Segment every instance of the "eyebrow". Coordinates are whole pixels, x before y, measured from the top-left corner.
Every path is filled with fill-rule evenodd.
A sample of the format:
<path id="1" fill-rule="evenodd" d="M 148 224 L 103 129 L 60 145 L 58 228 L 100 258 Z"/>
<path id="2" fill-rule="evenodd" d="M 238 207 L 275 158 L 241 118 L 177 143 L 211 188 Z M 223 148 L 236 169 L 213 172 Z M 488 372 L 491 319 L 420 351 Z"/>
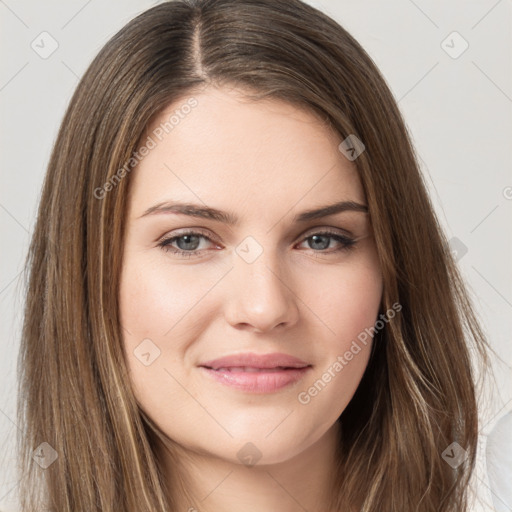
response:
<path id="1" fill-rule="evenodd" d="M 147 209 L 139 218 L 150 215 L 161 214 L 177 214 L 217 221 L 231 226 L 238 225 L 239 220 L 234 214 L 213 208 L 191 203 L 175 202 L 162 202 Z M 293 219 L 293 222 L 299 223 L 317 219 L 348 211 L 363 212 L 368 214 L 368 206 L 353 201 L 343 201 L 318 208 L 308 210 L 296 215 Z"/>

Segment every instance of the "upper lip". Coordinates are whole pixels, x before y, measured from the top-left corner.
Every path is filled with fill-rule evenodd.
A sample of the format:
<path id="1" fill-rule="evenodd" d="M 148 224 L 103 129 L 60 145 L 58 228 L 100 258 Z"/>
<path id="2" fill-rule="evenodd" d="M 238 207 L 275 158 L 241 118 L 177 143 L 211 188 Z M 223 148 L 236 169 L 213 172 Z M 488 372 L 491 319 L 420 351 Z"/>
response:
<path id="1" fill-rule="evenodd" d="M 259 354 L 253 353 L 243 353 L 241 354 L 235 354 L 204 362 L 198 365 L 216 370 L 220 368 L 239 367 L 245 367 L 260 368 L 264 369 L 280 367 L 289 368 L 303 368 L 311 365 L 302 360 L 290 355 L 282 353 Z"/>

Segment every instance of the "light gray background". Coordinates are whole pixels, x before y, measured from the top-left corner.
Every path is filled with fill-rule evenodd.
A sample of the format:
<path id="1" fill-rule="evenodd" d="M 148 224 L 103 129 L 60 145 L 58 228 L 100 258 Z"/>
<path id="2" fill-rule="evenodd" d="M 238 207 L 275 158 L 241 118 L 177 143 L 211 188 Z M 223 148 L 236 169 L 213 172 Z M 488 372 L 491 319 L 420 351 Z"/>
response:
<path id="1" fill-rule="evenodd" d="M 511 347 L 512 281 L 512 176 L 510 171 L 512 138 L 512 69 L 511 0 L 453 1 L 395 0 L 388 2 L 335 0 L 309 1 L 336 19 L 359 41 L 377 63 L 399 103 L 419 153 L 435 207 L 450 239 L 456 236 L 459 249 L 459 265 L 473 293 L 479 314 L 493 346 L 503 361 L 494 363 L 499 385 L 482 411 L 481 455 L 489 429 L 512 407 L 512 351 Z M 19 277 L 35 218 L 36 209 L 46 165 L 64 110 L 79 79 L 94 56 L 108 39 L 130 19 L 156 3 L 140 0 L 101 2 L 97 0 L 45 1 L 0 0 L 1 42 L 0 102 L 2 114 L 0 145 L 2 152 L 0 203 L 1 254 L 0 287 L 2 356 L 0 360 L 0 510 L 16 510 L 15 440 L 24 425 L 16 425 L 16 365 L 23 300 Z M 475 511 L 492 510 L 489 483 L 480 463 L 475 486 Z M 48 58 L 42 58 L 30 45 L 38 45 L 40 53 L 51 48 L 51 38 L 39 35 L 46 30 L 59 46 Z M 470 46 L 458 56 L 465 44 Z"/>

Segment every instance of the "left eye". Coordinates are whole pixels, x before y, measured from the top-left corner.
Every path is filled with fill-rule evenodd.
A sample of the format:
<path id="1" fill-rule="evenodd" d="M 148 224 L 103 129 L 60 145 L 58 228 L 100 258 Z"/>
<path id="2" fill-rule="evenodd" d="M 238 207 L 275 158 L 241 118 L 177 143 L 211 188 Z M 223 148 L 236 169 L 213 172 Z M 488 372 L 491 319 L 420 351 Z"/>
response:
<path id="1" fill-rule="evenodd" d="M 161 240 L 158 244 L 164 251 L 186 257 L 191 257 L 200 255 L 204 250 L 197 250 L 201 239 L 204 239 L 214 243 L 211 238 L 204 234 L 199 232 L 187 232 L 176 236 Z M 357 241 L 352 238 L 350 238 L 337 232 L 327 231 L 322 231 L 310 235 L 304 238 L 301 244 L 310 240 L 309 245 L 313 245 L 312 249 L 316 252 L 325 252 L 329 254 L 351 249 Z M 340 244 L 340 247 L 334 249 L 327 252 L 325 250 L 329 248 L 332 239 Z M 179 247 L 174 247 L 172 243 L 176 243 Z"/>
<path id="2" fill-rule="evenodd" d="M 336 232 L 321 232 L 310 235 L 303 240 L 306 241 L 310 240 L 310 245 L 317 246 L 312 248 L 318 249 L 322 251 L 328 248 L 330 244 L 330 240 L 334 240 L 341 245 L 333 250 L 329 251 L 329 253 L 337 252 L 350 249 L 356 242 L 354 239 L 340 234 Z"/>

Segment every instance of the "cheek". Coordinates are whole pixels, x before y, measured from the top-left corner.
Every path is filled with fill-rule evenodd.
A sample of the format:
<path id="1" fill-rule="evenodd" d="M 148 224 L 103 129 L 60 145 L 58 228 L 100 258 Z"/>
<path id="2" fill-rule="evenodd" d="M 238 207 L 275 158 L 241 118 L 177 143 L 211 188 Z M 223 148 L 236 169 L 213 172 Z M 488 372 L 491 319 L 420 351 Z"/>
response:
<path id="1" fill-rule="evenodd" d="M 311 311 L 317 316 L 319 321 L 324 324 L 325 339 L 328 347 L 340 350 L 361 332 L 374 325 L 377 318 L 383 290 L 382 279 L 379 266 L 373 254 L 369 254 L 365 257 L 344 266 L 334 267 L 316 274 L 313 284 L 309 278 L 302 281 L 304 283 L 303 296 L 309 298 L 306 302 Z"/>
<path id="2" fill-rule="evenodd" d="M 337 306 L 335 329 L 342 340 L 347 341 L 347 336 L 352 339 L 369 327 L 373 326 L 377 318 L 382 295 L 382 281 L 379 273 L 372 268 L 364 267 L 346 276 L 343 288 L 340 292 L 340 295 L 335 303 Z"/>
<path id="3" fill-rule="evenodd" d="M 166 336 L 174 336 L 175 330 L 179 330 L 179 324 L 190 320 L 189 315 L 194 315 L 195 320 L 199 319 L 196 308 L 205 294 L 218 277 L 201 275 L 201 279 L 194 279 L 192 274 L 183 270 L 178 266 L 167 265 L 162 261 L 150 262 L 128 257 L 123 270 L 120 289 L 120 313 L 123 327 L 139 338 L 152 335 L 164 340 Z"/>
<path id="4" fill-rule="evenodd" d="M 180 331 L 187 318 L 186 314 L 191 308 L 194 297 L 199 294 L 194 291 L 194 283 L 185 283 L 179 272 L 171 271 L 160 264 L 149 262 L 133 253 L 128 253 L 125 258 L 120 284 L 120 295 L 119 299 L 124 351 L 132 388 L 139 405 L 154 420 L 160 419 L 158 411 L 168 410 L 171 404 L 183 403 L 187 398 L 172 378 L 174 361 L 179 361 L 185 349 L 185 342 L 180 344 L 181 339 L 186 339 Z"/>
<path id="5" fill-rule="evenodd" d="M 212 267 L 198 278 L 190 268 L 186 269 L 177 265 L 173 266 L 164 261 L 150 261 L 134 252 L 126 252 L 120 284 L 120 315 L 125 356 L 135 394 L 142 405 L 146 405 L 149 410 L 158 410 L 159 403 L 179 403 L 191 399 L 171 376 L 181 381 L 186 377 L 184 363 L 188 356 L 188 348 L 211 319 L 210 309 L 204 308 L 208 301 L 208 292 L 227 271 L 223 268 Z"/>
<path id="6" fill-rule="evenodd" d="M 376 256 L 372 253 L 357 263 L 345 269 L 335 268 L 332 273 L 328 272 L 317 275 L 315 293 L 310 295 L 311 301 L 308 305 L 322 325 L 317 333 L 323 333 L 318 343 L 318 355 L 320 364 L 305 386 L 301 387 L 301 393 L 298 398 L 300 403 L 304 405 L 310 404 L 307 410 L 330 410 L 329 421 L 333 421 L 343 411 L 355 392 L 368 363 L 372 345 L 373 329 L 378 316 L 382 293 L 382 279 Z"/>

